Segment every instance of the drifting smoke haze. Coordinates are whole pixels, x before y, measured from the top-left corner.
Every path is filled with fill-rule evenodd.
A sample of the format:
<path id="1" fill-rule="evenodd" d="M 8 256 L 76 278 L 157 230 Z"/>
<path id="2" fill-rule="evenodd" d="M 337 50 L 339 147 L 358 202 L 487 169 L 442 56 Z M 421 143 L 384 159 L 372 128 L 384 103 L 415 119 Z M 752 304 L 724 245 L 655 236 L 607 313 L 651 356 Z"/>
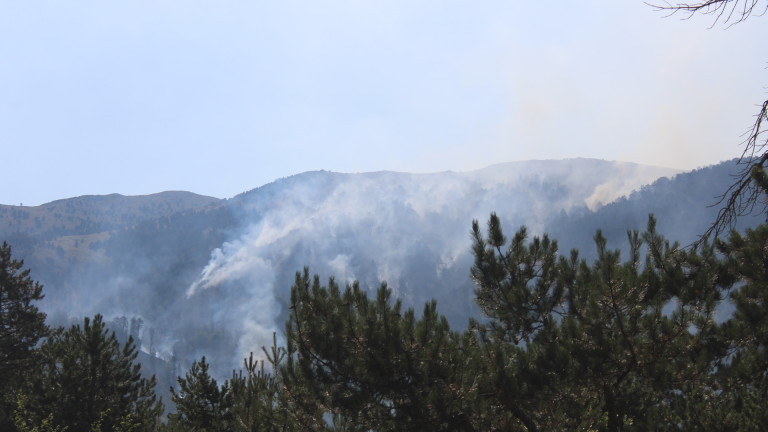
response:
<path id="1" fill-rule="evenodd" d="M 192 190 L 214 196 L 227 196 L 281 176 L 321 168 L 343 171 L 394 169 L 415 172 L 476 169 L 499 161 L 577 157 L 595 157 L 691 169 L 740 155 L 740 135 L 750 126 L 758 104 L 764 100 L 765 58 L 754 54 L 764 49 L 764 23 L 758 18 L 728 28 L 706 16 L 681 21 L 638 1 L 529 2 L 487 1 L 480 5 L 468 2 L 424 1 L 355 2 L 332 0 L 316 3 L 163 1 L 91 2 L 76 0 L 65 2 L 0 2 L 0 95 L 0 136 L 6 161 L 34 161 L 37 181 L 29 179 L 29 163 L 8 163 L 0 173 L 2 203 L 40 203 L 81 193 L 148 193 L 167 188 Z"/>
<path id="2" fill-rule="evenodd" d="M 29 207 L 0 205 L 0 234 L 45 286 L 44 308 L 52 324 L 68 324 L 99 312 L 118 326 L 141 319 L 141 350 L 169 361 L 179 373 L 204 354 L 220 378 L 283 331 L 294 274 L 306 266 L 324 280 L 332 276 L 342 284 L 356 280 L 371 291 L 385 280 L 396 296 L 418 312 L 433 297 L 455 328 L 477 313 L 471 279 L 471 220 L 485 222 L 492 211 L 499 215 L 508 234 L 525 224 L 531 234 L 551 233 L 565 250 L 574 246 L 589 255 L 595 230 L 603 228 L 611 247 L 620 246 L 627 229 L 643 229 L 649 212 L 658 215 L 660 232 L 686 243 L 705 230 L 717 209 L 707 209 L 731 182 L 732 164 L 666 179 L 678 170 L 594 159 L 542 160 L 501 164 L 469 172 L 498 161 L 582 157 L 595 157 L 690 169 L 740 155 L 740 142 L 764 90 L 763 27 L 754 19 L 724 31 L 706 28 L 710 21 L 666 19 L 642 2 L 442 2 L 180 2 L 182 1 L 74 2 L 0 2 L 0 42 L 0 93 L 0 136 L 7 164 L 0 173 L 4 203 L 37 203 L 77 193 L 147 193 L 166 188 L 189 189 L 215 196 L 230 196 L 248 185 L 266 185 L 226 200 L 175 193 L 140 197 L 92 196 Z M 414 174 L 379 170 L 431 172 L 448 168 L 465 171 Z M 308 170 L 367 171 L 355 174 Z M 661 178 L 653 187 L 633 192 Z"/>
<path id="3" fill-rule="evenodd" d="M 350 174 L 315 171 L 284 178 L 226 200 L 201 197 L 184 201 L 177 195 L 144 198 L 116 197 L 105 206 L 119 216 L 130 203 L 136 210 L 130 218 L 90 217 L 90 203 L 104 199 L 84 197 L 39 207 L 0 207 L 0 216 L 7 218 L 4 235 L 14 246 L 14 254 L 25 259 L 34 277 L 44 283 L 46 296 L 42 304 L 53 324 L 67 324 L 99 312 L 127 333 L 126 322 L 141 321 L 137 337 L 144 352 L 167 360 L 172 367 L 165 380 L 171 384 L 192 362 L 205 355 L 218 377 L 225 378 L 251 351 L 259 357 L 262 346 L 270 346 L 274 332 L 280 341 L 289 308 L 289 293 L 295 274 L 306 266 L 324 280 L 332 276 L 343 285 L 358 279 L 363 288 L 374 291 L 384 280 L 404 305 L 420 312 L 425 302 L 436 299 L 440 310 L 455 328 L 463 328 L 470 316 L 478 316 L 470 273 L 472 263 L 470 229 L 473 218 L 484 224 L 491 212 L 499 214 L 508 236 L 524 224 L 532 235 L 548 232 L 559 241 L 561 252 L 577 247 L 587 259 L 594 253 L 594 231 L 602 228 L 612 248 L 625 248 L 626 229 L 644 229 L 649 212 L 658 215 L 660 232 L 685 244 L 704 231 L 718 209 L 708 207 L 716 200 L 715 195 L 726 188 L 735 169 L 732 161 L 681 175 L 671 169 L 590 159 L 511 162 L 474 171 L 422 174 L 379 172 Z"/>
<path id="4" fill-rule="evenodd" d="M 76 322 L 100 312 L 119 330 L 128 333 L 127 322 L 142 324 L 131 327 L 144 352 L 169 361 L 165 381 L 170 385 L 194 360 L 206 355 L 218 378 L 226 378 L 251 352 L 260 357 L 262 346 L 271 346 L 273 333 L 281 340 L 289 306 L 289 294 L 295 273 L 307 267 L 324 280 L 333 276 L 341 285 L 358 280 L 364 289 L 375 290 L 384 280 L 404 305 L 420 312 L 425 302 L 433 299 L 454 328 L 464 328 L 470 316 L 479 316 L 469 271 L 472 265 L 470 229 L 473 218 L 484 224 L 491 212 L 498 213 L 508 236 L 524 224 L 532 235 L 548 233 L 559 242 L 561 252 L 576 248 L 589 260 L 594 254 L 594 232 L 602 228 L 611 248 L 626 248 L 626 229 L 644 229 L 649 212 L 657 215 L 659 232 L 685 244 L 696 239 L 714 218 L 716 195 L 728 186 L 735 168 L 733 161 L 681 174 L 672 169 L 590 159 L 509 162 L 474 171 L 424 174 L 381 172 L 346 174 L 318 170 L 284 178 L 226 200 L 173 194 L 156 197 L 84 197 L 37 207 L 0 206 L 3 235 L 14 247 L 14 255 L 24 259 L 34 278 L 44 283 L 46 296 L 41 305 L 54 325 Z M 103 201 L 116 217 L 91 210 L 90 204 Z M 739 229 L 761 221 L 746 217 Z M 126 208 L 134 208 L 128 219 L 121 220 Z"/>
<path id="5" fill-rule="evenodd" d="M 197 302 L 210 306 L 209 316 L 227 321 L 225 328 L 237 335 L 230 358 L 239 359 L 271 343 L 273 331 L 280 334 L 284 323 L 288 292 L 294 273 L 305 266 L 325 279 L 331 276 L 343 284 L 358 279 L 365 288 L 374 289 L 383 281 L 408 305 L 420 310 L 423 303 L 434 298 L 455 325 L 462 326 L 474 311 L 473 286 L 468 274 L 471 264 L 469 230 L 472 219 L 484 220 L 495 210 L 512 229 L 524 224 L 539 233 L 555 215 L 577 209 L 594 209 L 662 176 L 675 174 L 675 170 L 592 160 L 563 161 L 535 161 L 497 165 L 486 169 L 463 173 L 412 174 L 389 172 L 350 174 L 311 172 L 284 179 L 237 197 L 242 230 L 215 250 L 195 281 L 188 286 L 181 302 Z"/>

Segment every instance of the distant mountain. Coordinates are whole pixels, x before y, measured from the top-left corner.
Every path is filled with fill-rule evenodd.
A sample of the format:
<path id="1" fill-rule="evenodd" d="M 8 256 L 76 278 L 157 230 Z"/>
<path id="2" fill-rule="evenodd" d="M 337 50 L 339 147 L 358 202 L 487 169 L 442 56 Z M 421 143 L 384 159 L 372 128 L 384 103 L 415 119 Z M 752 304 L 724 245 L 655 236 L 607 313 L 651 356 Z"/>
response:
<path id="1" fill-rule="evenodd" d="M 491 212 L 499 213 L 508 235 L 524 224 L 534 233 L 551 232 L 564 248 L 593 249 L 594 230 L 602 226 L 614 246 L 619 248 L 628 228 L 644 228 L 649 212 L 656 213 L 662 233 L 688 243 L 707 227 L 717 209 L 707 208 L 731 181 L 732 162 L 683 174 L 669 169 L 589 159 L 534 161 L 501 164 L 473 172 L 422 174 L 387 172 L 349 174 L 315 171 L 284 178 L 224 201 L 190 194 L 145 197 L 146 212 L 138 202 L 105 206 L 79 204 L 78 216 L 67 219 L 61 209 L 58 218 L 41 219 L 39 226 L 2 219 L 1 234 L 23 240 L 20 247 L 14 242 L 14 256 L 25 258 L 35 277 L 46 285 L 44 307 L 55 322 L 100 312 L 110 319 L 116 317 L 141 318 L 152 338 L 144 337 L 144 350 L 187 363 L 204 354 L 222 373 L 239 366 L 242 356 L 271 342 L 272 332 L 281 332 L 286 316 L 289 289 L 295 272 L 308 265 L 312 272 L 344 282 L 356 279 L 371 290 L 384 280 L 406 304 L 420 310 L 424 302 L 436 298 L 439 310 L 448 316 L 454 326 L 465 326 L 468 317 L 477 314 L 469 272 L 472 263 L 470 229 L 473 218 L 485 222 Z M 44 205 L 66 209 L 67 199 Z"/>
<path id="2" fill-rule="evenodd" d="M 473 218 L 485 219 L 494 210 L 507 219 L 542 231 L 557 215 L 590 211 L 658 178 L 675 174 L 673 170 L 622 163 L 579 159 L 559 161 L 536 161 L 502 164 L 467 173 L 414 174 L 387 172 L 352 174 L 309 172 L 278 180 L 225 201 L 184 193 L 166 193 L 143 197 L 81 197 L 34 207 L 5 207 L 0 233 L 12 242 L 15 255 L 25 258 L 35 277 L 46 285 L 45 308 L 56 323 L 99 312 L 109 317 L 141 317 L 154 336 L 151 351 L 186 360 L 205 354 L 224 369 L 238 365 L 240 356 L 269 342 L 273 331 L 280 331 L 285 317 L 287 294 L 294 272 L 308 265 L 315 272 L 345 281 L 358 279 L 371 289 L 384 279 L 409 305 L 419 306 L 430 298 L 437 298 L 443 311 L 459 326 L 475 311 L 469 274 L 469 228 Z"/>
<path id="3" fill-rule="evenodd" d="M 0 237 L 11 234 L 50 239 L 55 236 L 92 234 L 99 232 L 109 231 L 133 225 L 142 221 L 157 218 L 192 209 L 198 209 L 219 203 L 220 199 L 195 194 L 190 192 L 170 191 L 144 196 L 126 196 L 115 194 L 100 196 L 91 195 L 59 200 L 33 207 L 23 206 L 0 205 Z"/>
<path id="4" fill-rule="evenodd" d="M 50 287 L 48 293 L 54 292 L 61 286 L 64 278 L 80 263 L 103 262 L 109 258 L 92 246 L 108 239 L 117 232 L 124 232 L 149 221 L 153 222 L 191 212 L 208 211 L 222 204 L 222 200 L 187 192 L 170 191 L 144 196 L 124 196 L 117 194 L 102 196 L 85 196 L 59 200 L 33 207 L 0 205 L 0 238 L 12 245 L 15 256 L 25 257 L 27 266 L 32 268 L 37 278 L 48 283 Z"/>

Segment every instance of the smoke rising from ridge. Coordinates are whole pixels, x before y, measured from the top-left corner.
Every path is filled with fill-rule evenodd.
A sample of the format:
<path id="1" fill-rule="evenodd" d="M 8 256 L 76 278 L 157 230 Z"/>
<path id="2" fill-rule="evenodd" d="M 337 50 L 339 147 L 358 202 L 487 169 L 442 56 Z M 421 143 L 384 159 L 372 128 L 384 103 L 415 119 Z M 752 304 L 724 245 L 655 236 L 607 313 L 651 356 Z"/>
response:
<path id="1" fill-rule="evenodd" d="M 236 360 L 271 343 L 272 332 L 281 333 L 289 288 L 295 272 L 307 266 L 324 279 L 332 276 L 342 283 L 359 280 L 362 286 L 372 289 L 385 280 L 398 298 L 419 310 L 424 301 L 436 298 L 444 313 L 459 326 L 472 311 L 472 286 L 468 273 L 471 265 L 469 231 L 472 219 L 484 221 L 491 212 L 497 212 L 511 230 L 524 224 L 535 232 L 542 230 L 555 215 L 577 209 L 593 209 L 673 171 L 630 164 L 587 160 L 537 161 L 497 165 L 483 170 L 462 173 L 412 174 L 385 172 L 354 174 L 311 172 L 284 179 L 239 197 L 244 228 L 236 237 L 214 250 L 208 263 L 185 291 L 186 302 L 205 296 L 211 310 L 228 310 L 227 327 L 237 336 Z"/>
<path id="2" fill-rule="evenodd" d="M 595 255 L 593 233 L 601 228 L 610 248 L 626 249 L 626 229 L 644 229 L 649 212 L 658 215 L 658 231 L 683 245 L 696 239 L 715 217 L 714 196 L 732 181 L 734 161 L 655 181 L 651 187 L 639 187 L 675 171 L 624 163 L 581 159 L 500 164 L 473 172 L 424 174 L 384 172 L 357 174 L 310 172 L 285 178 L 227 200 L 193 205 L 186 210 L 165 212 L 178 197 L 159 198 L 160 214 L 142 209 L 143 221 L 128 220 L 120 229 L 115 218 L 103 218 L 111 224 L 101 225 L 86 217 L 64 212 L 39 226 L 38 241 L 21 241 L 28 232 L 15 231 L 14 256 L 25 260 L 34 278 L 44 284 L 46 297 L 40 305 L 52 325 L 82 323 L 82 317 L 100 313 L 119 330 L 136 333 L 143 351 L 169 361 L 172 371 L 159 361 L 149 361 L 159 367 L 169 388 L 193 361 L 205 355 L 217 379 L 226 379 L 251 351 L 259 356 L 261 346 L 271 344 L 273 331 L 280 339 L 289 308 L 289 290 L 294 274 L 305 266 L 325 279 L 332 276 L 342 284 L 359 279 L 363 288 L 373 289 L 384 279 L 406 306 L 420 311 L 423 303 L 434 298 L 454 328 L 465 328 L 468 316 L 478 316 L 468 269 L 472 266 L 470 224 L 475 218 L 484 224 L 490 212 L 497 212 L 508 235 L 524 224 L 532 235 L 548 232 L 564 252 L 576 247 L 589 262 Z M 35 227 L 34 213 L 28 219 L 20 213 L 37 208 L 15 209 L 6 230 L 18 220 Z M 135 206 L 113 196 L 110 211 L 119 216 Z M 87 197 L 55 204 L 63 209 L 104 199 Z M 765 221 L 763 217 L 740 219 L 737 230 Z M 613 201 L 633 188 L 640 191 Z M 144 325 L 126 327 L 136 320 Z"/>

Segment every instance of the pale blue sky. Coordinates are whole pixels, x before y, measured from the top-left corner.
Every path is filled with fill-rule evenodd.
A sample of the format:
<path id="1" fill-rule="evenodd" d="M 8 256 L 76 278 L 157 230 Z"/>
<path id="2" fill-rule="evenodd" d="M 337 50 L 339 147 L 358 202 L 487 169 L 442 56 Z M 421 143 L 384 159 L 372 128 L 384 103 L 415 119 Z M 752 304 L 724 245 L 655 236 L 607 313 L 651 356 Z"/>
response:
<path id="1" fill-rule="evenodd" d="M 505 161 L 575 157 L 592 157 L 690 169 L 740 155 L 740 139 L 766 95 L 765 18 L 757 17 L 727 29 L 705 16 L 686 21 L 664 15 L 636 0 L 593 0 L 554 2 L 480 1 L 423 1 L 99 0 L 0 0 L 0 203 L 34 205 L 61 198 L 90 194 L 144 194 L 168 190 L 185 190 L 225 198 L 285 176 L 316 169 L 350 172 L 385 170 L 421 172 L 474 169 Z"/>

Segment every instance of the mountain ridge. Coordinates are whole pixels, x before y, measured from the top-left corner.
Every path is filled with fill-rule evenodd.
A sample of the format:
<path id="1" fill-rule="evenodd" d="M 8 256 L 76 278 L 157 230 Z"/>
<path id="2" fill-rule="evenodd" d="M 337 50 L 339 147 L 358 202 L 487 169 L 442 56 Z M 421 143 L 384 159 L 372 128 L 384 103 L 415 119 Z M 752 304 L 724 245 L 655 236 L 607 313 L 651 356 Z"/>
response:
<path id="1" fill-rule="evenodd" d="M 142 220 L 156 218 L 191 209 L 197 209 L 222 202 L 218 199 L 183 191 L 167 191 L 148 195 L 126 196 L 118 194 L 100 195 L 86 195 L 56 200 L 36 206 L 22 206 L 0 205 L 0 237 L 12 229 L 14 233 L 32 236 L 63 234 L 92 234 L 98 232 L 111 230 L 134 224 Z"/>
<path id="2" fill-rule="evenodd" d="M 334 276 L 342 283 L 357 280 L 368 290 L 385 281 L 406 306 L 418 308 L 433 298 L 454 326 L 463 326 L 468 316 L 477 316 L 469 270 L 472 264 L 469 230 L 473 219 L 484 222 L 492 211 L 499 214 L 508 234 L 525 224 L 533 235 L 555 231 L 578 232 L 562 242 L 569 247 L 591 248 L 592 226 L 617 206 L 635 205 L 633 213 L 648 213 L 641 207 L 658 204 L 659 218 L 664 221 L 666 209 L 686 200 L 676 196 L 691 174 L 661 168 L 591 159 L 507 163 L 469 172 L 411 173 L 383 172 L 365 173 L 305 172 L 276 180 L 228 199 L 123 225 L 113 230 L 31 239 L 21 251 L 35 277 L 47 286 L 43 307 L 55 323 L 99 312 L 108 318 L 118 316 L 141 317 L 154 335 L 154 351 L 165 357 L 175 357 L 187 362 L 203 354 L 225 371 L 238 365 L 240 356 L 271 342 L 273 332 L 280 334 L 289 301 L 287 294 L 295 272 L 306 266 L 323 277 Z M 686 190 L 685 196 L 697 201 L 727 181 L 729 166 L 722 165 L 698 191 Z M 621 191 L 628 189 L 652 195 L 638 204 Z M 698 219 L 688 227 L 695 230 Z"/>

